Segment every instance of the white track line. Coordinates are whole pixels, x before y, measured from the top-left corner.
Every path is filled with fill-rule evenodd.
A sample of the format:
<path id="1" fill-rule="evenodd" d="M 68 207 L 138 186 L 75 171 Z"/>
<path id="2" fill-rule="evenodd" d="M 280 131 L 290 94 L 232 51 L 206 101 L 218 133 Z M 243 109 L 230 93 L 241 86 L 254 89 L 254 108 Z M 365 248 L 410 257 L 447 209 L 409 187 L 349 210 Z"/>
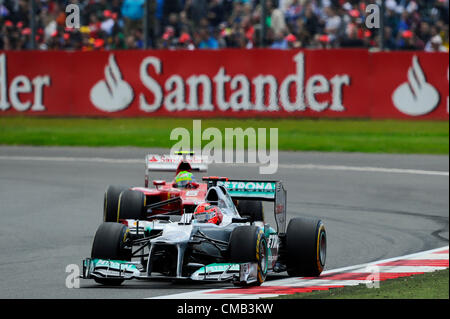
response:
<path id="1" fill-rule="evenodd" d="M 305 170 L 324 170 L 347 171 L 386 173 L 409 174 L 416 175 L 449 176 L 449 172 L 443 171 L 418 170 L 414 169 L 387 168 L 379 167 L 352 166 L 334 165 L 301 164 L 279 164 L 278 168 Z M 10 156 L 0 155 L 0 160 L 27 161 L 48 161 L 71 162 L 109 163 L 114 164 L 143 164 L 143 159 L 119 159 L 95 157 L 55 157 L 33 156 Z M 244 166 L 258 166 L 258 164 L 238 163 L 234 164 L 226 163 L 215 163 L 215 165 L 227 165 L 231 166 L 235 165 Z"/>
<path id="2" fill-rule="evenodd" d="M 0 156 L 0 160 L 35 161 L 46 161 L 69 162 L 84 162 L 103 163 L 126 164 L 144 164 L 144 159 L 115 159 L 111 158 L 91 157 L 55 157 L 33 156 Z"/>
<path id="3" fill-rule="evenodd" d="M 428 175 L 449 176 L 449 172 L 441 171 L 418 170 L 412 169 L 387 168 L 377 167 L 342 166 L 340 165 L 327 165 L 305 164 L 280 164 L 279 167 L 286 168 L 296 169 L 327 170 L 350 171 L 372 172 L 393 173 L 409 174 L 424 175 Z"/>

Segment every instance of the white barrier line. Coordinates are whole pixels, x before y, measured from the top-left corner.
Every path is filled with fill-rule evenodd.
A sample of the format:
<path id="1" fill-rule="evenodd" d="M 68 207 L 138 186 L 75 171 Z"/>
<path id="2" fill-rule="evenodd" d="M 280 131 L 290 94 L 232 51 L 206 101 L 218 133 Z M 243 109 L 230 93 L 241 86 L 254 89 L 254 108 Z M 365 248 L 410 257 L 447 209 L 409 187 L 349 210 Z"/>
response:
<path id="1" fill-rule="evenodd" d="M 387 168 L 377 167 L 350 166 L 328 165 L 306 164 L 279 164 L 278 168 L 295 169 L 324 170 L 351 171 L 368 172 L 391 173 L 419 175 L 449 176 L 449 172 L 441 171 L 418 170 L 412 169 Z M 113 164 L 142 164 L 144 163 L 143 159 L 118 159 L 94 157 L 54 157 L 32 156 L 10 156 L 0 155 L 0 160 L 12 160 L 35 161 L 51 161 L 74 162 L 112 163 Z M 233 163 L 214 163 L 214 165 L 241 166 L 259 166 L 259 164 L 239 163 L 231 164 Z"/>
<path id="2" fill-rule="evenodd" d="M 422 259 L 433 260 L 445 260 L 449 259 L 449 254 L 430 254 L 425 257 L 427 258 L 423 258 L 422 256 L 417 256 L 410 258 L 407 259 L 409 260 L 418 260 Z"/>

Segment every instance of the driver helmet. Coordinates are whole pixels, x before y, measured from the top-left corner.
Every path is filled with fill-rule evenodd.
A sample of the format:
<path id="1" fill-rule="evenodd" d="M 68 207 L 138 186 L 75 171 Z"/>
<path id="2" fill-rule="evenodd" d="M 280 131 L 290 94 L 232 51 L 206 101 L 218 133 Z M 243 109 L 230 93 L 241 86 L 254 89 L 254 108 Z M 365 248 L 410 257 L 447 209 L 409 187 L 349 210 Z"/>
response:
<path id="1" fill-rule="evenodd" d="M 223 215 L 220 210 L 219 207 L 210 205 L 209 203 L 203 203 L 199 205 L 198 205 L 194 212 L 194 216 L 193 217 L 196 221 L 204 223 L 210 223 L 218 225 L 222 222 L 223 218 Z"/>
<path id="2" fill-rule="evenodd" d="M 175 183 L 176 187 L 180 188 L 184 188 L 189 184 L 196 181 L 192 173 L 187 171 L 181 171 L 176 175 L 175 179 Z"/>

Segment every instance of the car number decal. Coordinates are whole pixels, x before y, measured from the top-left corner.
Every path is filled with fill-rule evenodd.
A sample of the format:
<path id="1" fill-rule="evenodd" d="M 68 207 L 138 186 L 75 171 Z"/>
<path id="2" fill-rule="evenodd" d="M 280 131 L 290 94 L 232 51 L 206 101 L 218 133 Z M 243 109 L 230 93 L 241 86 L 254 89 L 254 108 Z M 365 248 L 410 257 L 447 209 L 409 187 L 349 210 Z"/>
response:
<path id="1" fill-rule="evenodd" d="M 277 248 L 278 246 L 278 236 L 274 234 L 275 235 L 270 235 L 270 236 L 268 240 L 268 248 Z"/>

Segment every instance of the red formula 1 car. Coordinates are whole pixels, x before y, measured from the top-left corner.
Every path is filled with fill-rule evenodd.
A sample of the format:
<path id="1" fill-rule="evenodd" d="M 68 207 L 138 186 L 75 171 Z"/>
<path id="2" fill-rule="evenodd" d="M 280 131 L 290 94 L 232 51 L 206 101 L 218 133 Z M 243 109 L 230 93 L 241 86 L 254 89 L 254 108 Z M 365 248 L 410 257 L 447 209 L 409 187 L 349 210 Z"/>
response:
<path id="1" fill-rule="evenodd" d="M 146 164 L 145 187 L 109 186 L 105 192 L 104 201 L 104 216 L 103 220 L 106 222 L 119 222 L 122 220 L 131 219 L 142 220 L 154 215 L 164 215 L 170 212 L 170 215 L 181 215 L 184 213 L 192 213 L 199 203 L 203 202 L 207 191 L 207 183 L 197 182 L 191 173 L 206 171 L 208 166 L 206 157 L 196 156 L 191 153 L 185 154 L 179 154 L 172 155 L 147 155 L 145 160 Z M 175 172 L 175 177 L 173 181 L 153 180 L 154 189 L 149 187 L 149 178 L 151 172 L 159 172 Z"/>

